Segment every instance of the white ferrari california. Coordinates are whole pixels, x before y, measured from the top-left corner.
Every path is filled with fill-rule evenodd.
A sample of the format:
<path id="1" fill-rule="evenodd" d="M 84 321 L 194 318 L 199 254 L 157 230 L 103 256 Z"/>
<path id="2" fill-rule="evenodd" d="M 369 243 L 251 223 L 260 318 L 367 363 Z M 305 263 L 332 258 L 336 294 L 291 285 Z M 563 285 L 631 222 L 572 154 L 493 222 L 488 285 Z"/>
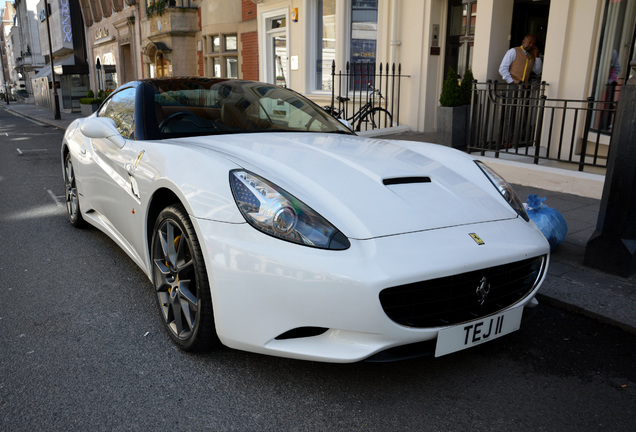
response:
<path id="1" fill-rule="evenodd" d="M 300 359 L 334 362 L 392 359 L 424 354 L 441 356 L 489 341 L 519 329 L 524 308 L 536 305 L 535 295 L 545 276 L 549 258 L 549 243 L 529 219 L 510 186 L 489 167 L 467 154 L 440 145 L 360 137 L 301 95 L 290 90 L 259 82 L 202 78 L 173 78 L 132 81 L 115 90 L 92 116 L 75 121 L 66 129 L 61 150 L 68 216 L 74 227 L 89 223 L 109 235 L 147 275 L 154 287 L 159 311 L 171 340 L 184 350 L 205 350 L 221 343 L 231 348 Z"/>

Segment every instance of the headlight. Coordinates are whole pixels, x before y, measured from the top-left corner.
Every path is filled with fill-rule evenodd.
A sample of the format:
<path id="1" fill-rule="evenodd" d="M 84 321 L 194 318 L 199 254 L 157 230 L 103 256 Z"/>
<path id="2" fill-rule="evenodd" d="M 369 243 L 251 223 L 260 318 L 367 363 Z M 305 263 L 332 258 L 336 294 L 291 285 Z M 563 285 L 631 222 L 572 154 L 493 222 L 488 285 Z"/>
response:
<path id="1" fill-rule="evenodd" d="M 499 191 L 504 198 L 510 205 L 524 220 L 529 221 L 529 218 L 521 202 L 513 190 L 509 183 L 500 176 L 497 173 L 480 161 L 474 161 Z"/>
<path id="2" fill-rule="evenodd" d="M 295 243 L 324 249 L 341 250 L 347 249 L 350 245 L 349 239 L 325 219 L 309 207 L 282 189 L 249 171 L 238 170 L 230 172 L 230 184 L 233 195 L 239 209 L 248 223 L 257 229 L 269 235 Z"/>

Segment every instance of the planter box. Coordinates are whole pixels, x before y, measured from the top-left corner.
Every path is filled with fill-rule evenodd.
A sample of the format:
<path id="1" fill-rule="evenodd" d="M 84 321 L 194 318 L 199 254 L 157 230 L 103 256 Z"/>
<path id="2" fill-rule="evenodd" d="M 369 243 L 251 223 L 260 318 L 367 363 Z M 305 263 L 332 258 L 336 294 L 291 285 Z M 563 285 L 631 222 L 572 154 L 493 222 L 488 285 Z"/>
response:
<path id="1" fill-rule="evenodd" d="M 89 116 L 99 108 L 99 104 L 80 104 L 81 106 L 81 112 L 83 116 Z"/>
<path id="2" fill-rule="evenodd" d="M 467 145 L 468 120 L 470 105 L 455 107 L 450 107 L 438 106 L 437 111 L 437 131 L 438 139 L 440 144 L 463 150 Z"/>

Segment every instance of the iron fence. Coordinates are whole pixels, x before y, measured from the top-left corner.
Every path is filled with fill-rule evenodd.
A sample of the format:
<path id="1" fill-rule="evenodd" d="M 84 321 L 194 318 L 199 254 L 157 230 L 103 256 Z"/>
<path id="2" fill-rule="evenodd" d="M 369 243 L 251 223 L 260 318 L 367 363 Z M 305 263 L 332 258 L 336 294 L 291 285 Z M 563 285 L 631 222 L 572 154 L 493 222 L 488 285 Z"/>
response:
<path id="1" fill-rule="evenodd" d="M 494 152 L 495 157 L 499 157 L 502 153 L 532 157 L 534 163 L 538 164 L 541 159 L 577 164 L 580 172 L 587 166 L 606 168 L 610 142 L 618 92 L 614 86 L 612 93 L 616 98 L 609 101 L 598 101 L 591 97 L 586 100 L 548 99 L 545 93 L 548 84 L 544 82 L 518 87 L 491 81 L 480 83 L 474 81 L 469 121 L 469 130 L 467 148 L 469 152 Z"/>
<path id="2" fill-rule="evenodd" d="M 360 131 L 391 127 L 399 125 L 401 79 L 409 76 L 401 74 L 401 64 L 396 65 L 369 63 L 346 63 L 345 71 L 336 71 L 335 61 L 332 61 L 331 82 L 331 104 L 325 107 L 325 110 L 337 118 L 347 120 L 356 131 Z"/>

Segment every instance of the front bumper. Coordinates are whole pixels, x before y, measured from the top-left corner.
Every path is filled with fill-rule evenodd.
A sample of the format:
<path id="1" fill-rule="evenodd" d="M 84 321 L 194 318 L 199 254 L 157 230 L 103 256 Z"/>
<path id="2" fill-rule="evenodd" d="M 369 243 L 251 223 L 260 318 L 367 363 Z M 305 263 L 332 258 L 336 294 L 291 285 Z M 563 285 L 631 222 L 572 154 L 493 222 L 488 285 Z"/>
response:
<path id="1" fill-rule="evenodd" d="M 415 328 L 401 325 L 391 320 L 382 308 L 379 297 L 383 289 L 472 271 L 546 255 L 544 267 L 529 294 L 515 303 L 513 307 L 523 307 L 532 300 L 544 278 L 548 260 L 549 245 L 537 228 L 519 218 L 426 231 L 366 240 L 351 240 L 351 247 L 343 251 L 322 250 L 288 243 L 263 234 L 246 224 L 228 224 L 193 218 L 204 252 L 211 289 L 217 334 L 227 347 L 271 355 L 310 360 L 336 362 L 350 362 L 359 361 L 389 348 L 436 339 L 438 332 L 445 327 Z M 326 328 L 322 334 L 306 337 L 276 338 L 298 328 Z M 485 243 L 480 245 L 470 236 L 475 232 Z"/>

